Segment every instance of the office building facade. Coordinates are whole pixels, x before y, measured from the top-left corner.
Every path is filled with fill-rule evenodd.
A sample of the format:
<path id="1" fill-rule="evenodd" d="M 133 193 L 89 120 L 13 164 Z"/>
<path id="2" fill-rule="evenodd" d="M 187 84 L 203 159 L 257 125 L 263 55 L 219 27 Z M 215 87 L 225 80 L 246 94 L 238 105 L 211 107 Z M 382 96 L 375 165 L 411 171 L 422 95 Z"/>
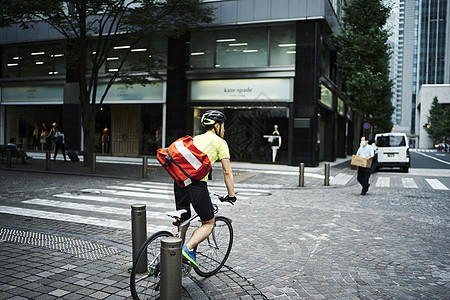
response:
<path id="1" fill-rule="evenodd" d="M 166 145 L 181 136 L 201 134 L 200 117 L 207 109 L 221 109 L 228 117 L 226 132 L 233 160 L 255 162 L 272 162 L 273 149 L 270 137 L 276 124 L 281 136 L 281 143 L 278 147 L 275 162 L 292 165 L 302 162 L 314 167 L 322 160 L 332 161 L 352 152 L 353 126 L 353 113 L 346 103 L 346 97 L 341 89 L 335 63 L 336 51 L 330 40 L 330 34 L 339 32 L 340 0 L 313 0 L 229 0 L 225 1 L 204 1 L 206 5 L 214 6 L 215 20 L 200 30 L 188 32 L 181 37 L 141 46 L 130 53 L 132 60 L 138 62 L 151 55 L 159 54 L 170 67 L 164 74 L 164 80 L 150 86 L 135 85 L 130 89 L 116 83 L 109 93 L 97 117 L 98 140 L 101 141 L 101 132 L 107 127 L 111 134 L 109 154 L 130 156 L 154 155 L 157 148 Z M 37 29 L 24 31 L 17 27 L 0 30 L 0 46 L 2 50 L 2 76 L 0 80 L 2 95 L 0 106 L 2 143 L 12 136 L 20 138 L 22 146 L 30 148 L 32 127 L 46 122 L 48 127 L 54 121 L 62 124 L 70 142 L 69 148 L 83 150 L 80 106 L 77 102 L 77 84 L 65 66 L 65 41 L 46 24 L 41 24 Z M 104 65 L 104 75 L 115 70 L 115 61 L 111 59 Z M 111 58 L 120 57 L 122 49 L 114 49 Z"/>

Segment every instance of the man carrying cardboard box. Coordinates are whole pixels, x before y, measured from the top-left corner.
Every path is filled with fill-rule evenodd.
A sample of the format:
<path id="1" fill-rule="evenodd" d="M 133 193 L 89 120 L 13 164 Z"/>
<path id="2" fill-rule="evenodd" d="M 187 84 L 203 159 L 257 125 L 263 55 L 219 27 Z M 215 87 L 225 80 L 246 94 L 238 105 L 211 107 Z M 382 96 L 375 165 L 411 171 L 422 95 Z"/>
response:
<path id="1" fill-rule="evenodd" d="M 362 188 L 361 195 L 366 195 L 370 185 L 369 182 L 370 172 L 370 168 L 358 167 L 358 171 L 357 178 L 358 182 L 362 185 Z M 368 160 L 371 160 L 374 156 L 374 152 L 373 147 L 371 147 L 365 137 L 362 137 L 361 140 L 360 146 L 356 154 L 357 155 L 364 158 Z"/>

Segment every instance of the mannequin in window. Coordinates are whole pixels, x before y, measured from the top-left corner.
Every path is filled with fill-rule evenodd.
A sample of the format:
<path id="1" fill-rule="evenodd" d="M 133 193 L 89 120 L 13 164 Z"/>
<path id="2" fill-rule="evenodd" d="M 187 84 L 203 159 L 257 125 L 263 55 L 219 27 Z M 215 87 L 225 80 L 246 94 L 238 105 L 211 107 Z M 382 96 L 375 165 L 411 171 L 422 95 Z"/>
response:
<path id="1" fill-rule="evenodd" d="M 101 138 L 102 146 L 102 154 L 109 153 L 109 146 L 110 138 L 110 134 L 109 130 L 107 126 L 105 126 L 104 130 L 103 130 Z"/>
<path id="2" fill-rule="evenodd" d="M 274 130 L 272 134 L 272 147 L 271 145 L 272 151 L 272 161 L 275 162 L 277 154 L 277 150 L 281 147 L 281 142 L 282 142 L 280 133 L 279 133 L 278 129 L 278 125 L 274 125 Z"/>

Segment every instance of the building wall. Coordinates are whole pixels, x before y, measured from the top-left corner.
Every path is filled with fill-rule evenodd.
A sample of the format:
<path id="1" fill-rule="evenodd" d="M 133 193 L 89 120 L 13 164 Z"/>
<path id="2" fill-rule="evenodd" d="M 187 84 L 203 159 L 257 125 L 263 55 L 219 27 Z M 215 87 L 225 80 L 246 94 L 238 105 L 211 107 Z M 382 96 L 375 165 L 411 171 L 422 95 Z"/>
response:
<path id="1" fill-rule="evenodd" d="M 437 85 L 433 84 L 429 85 L 427 84 L 422 85 L 418 95 L 417 102 L 418 107 L 416 115 L 416 130 L 419 134 L 418 144 L 418 148 L 434 148 L 433 140 L 429 138 L 428 134 L 423 126 L 427 123 L 427 119 L 429 115 L 429 111 L 434 98 L 437 96 L 439 103 L 443 103 L 450 104 L 450 84 L 443 84 Z"/>

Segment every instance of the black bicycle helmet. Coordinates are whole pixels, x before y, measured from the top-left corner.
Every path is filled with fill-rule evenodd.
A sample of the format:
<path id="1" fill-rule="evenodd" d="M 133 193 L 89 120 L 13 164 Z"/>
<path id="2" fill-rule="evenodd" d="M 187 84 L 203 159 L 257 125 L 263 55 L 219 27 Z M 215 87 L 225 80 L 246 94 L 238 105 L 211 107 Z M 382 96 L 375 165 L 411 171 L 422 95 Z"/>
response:
<path id="1" fill-rule="evenodd" d="M 213 125 L 216 123 L 221 123 L 225 121 L 226 120 L 226 116 L 220 111 L 216 110 L 207 110 L 203 115 L 201 119 L 201 124 L 204 126 L 208 126 Z"/>

